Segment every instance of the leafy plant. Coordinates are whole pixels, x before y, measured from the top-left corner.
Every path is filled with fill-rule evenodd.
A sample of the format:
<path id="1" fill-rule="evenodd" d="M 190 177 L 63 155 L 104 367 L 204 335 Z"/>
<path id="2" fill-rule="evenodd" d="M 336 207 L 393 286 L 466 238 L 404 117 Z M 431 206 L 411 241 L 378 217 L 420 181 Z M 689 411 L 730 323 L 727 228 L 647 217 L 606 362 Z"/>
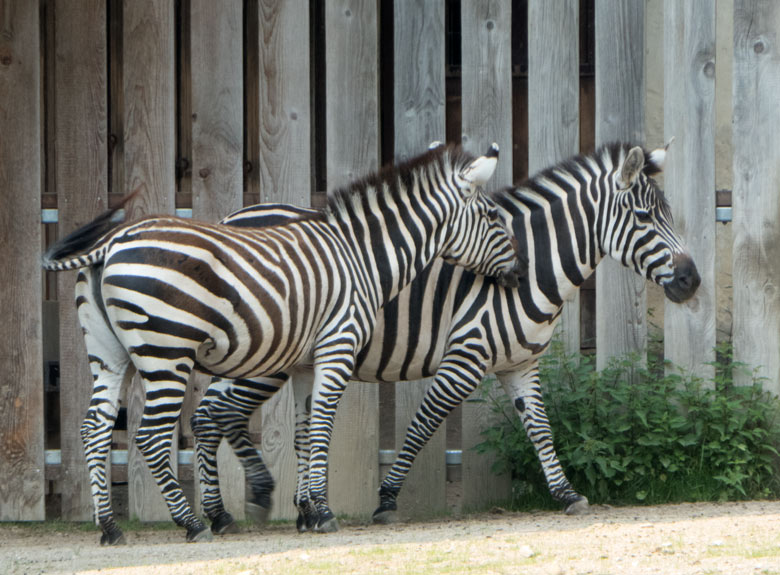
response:
<path id="1" fill-rule="evenodd" d="M 752 384 L 744 386 L 733 385 L 733 370 L 747 370 L 746 366 L 734 362 L 729 345 L 719 346 L 714 365 L 715 377 L 706 382 L 652 357 L 646 364 L 636 354 L 611 361 L 607 368 L 597 372 L 592 355 L 564 355 L 561 344 L 555 343 L 540 363 L 540 375 L 557 454 L 572 486 L 595 503 L 653 503 L 766 498 L 780 496 L 780 458 L 776 447 L 780 444 L 780 402 L 762 389 L 762 383 L 752 371 Z M 496 454 L 495 470 L 512 474 L 516 507 L 557 506 L 550 497 L 537 456 L 515 412 L 507 411 L 508 400 L 492 379 L 483 383 L 483 395 L 502 416 L 499 423 L 484 431 L 484 441 L 478 449 Z"/>

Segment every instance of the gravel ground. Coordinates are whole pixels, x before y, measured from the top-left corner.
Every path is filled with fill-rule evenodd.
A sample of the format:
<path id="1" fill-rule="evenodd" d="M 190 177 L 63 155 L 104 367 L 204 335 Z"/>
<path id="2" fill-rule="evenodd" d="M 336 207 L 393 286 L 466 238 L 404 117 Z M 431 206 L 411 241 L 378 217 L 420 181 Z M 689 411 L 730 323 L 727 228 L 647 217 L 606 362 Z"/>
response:
<path id="1" fill-rule="evenodd" d="M 297 534 L 292 523 L 245 529 L 242 533 L 219 538 L 211 543 L 183 544 L 184 532 L 175 529 L 127 531 L 128 546 L 100 549 L 97 532 L 52 530 L 45 527 L 0 524 L 0 574 L 77 573 L 184 574 L 250 575 L 260 573 L 334 573 L 422 573 L 633 574 L 659 573 L 664 574 L 780 574 L 780 501 L 719 504 L 690 504 L 624 508 L 594 507 L 588 516 L 567 517 L 559 512 L 509 513 L 496 509 L 494 513 L 420 523 L 407 523 L 382 526 L 347 523 L 338 533 L 323 535 Z"/>

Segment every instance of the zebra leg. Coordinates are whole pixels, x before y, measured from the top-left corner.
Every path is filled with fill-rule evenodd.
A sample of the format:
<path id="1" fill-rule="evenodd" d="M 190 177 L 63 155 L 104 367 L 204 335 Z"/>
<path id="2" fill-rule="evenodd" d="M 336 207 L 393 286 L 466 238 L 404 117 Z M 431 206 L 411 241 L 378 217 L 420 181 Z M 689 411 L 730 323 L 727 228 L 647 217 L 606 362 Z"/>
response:
<path id="1" fill-rule="evenodd" d="M 298 532 L 302 533 L 314 529 L 318 522 L 319 517 L 310 497 L 308 488 L 309 474 L 308 470 L 310 453 L 309 434 L 311 411 L 311 398 L 313 374 L 311 370 L 300 370 L 295 373 L 292 384 L 295 404 L 295 437 L 294 444 L 297 461 L 297 486 L 294 503 L 298 511 L 296 525 Z"/>
<path id="2" fill-rule="evenodd" d="M 524 370 L 497 376 L 507 394 L 512 400 L 516 411 L 522 422 L 527 434 L 537 453 L 552 497 L 563 504 L 566 514 L 583 514 L 589 511 L 588 499 L 575 491 L 566 477 L 556 454 L 551 430 L 545 409 L 539 380 L 538 363 L 535 361 Z"/>
<path id="3" fill-rule="evenodd" d="M 327 355 L 319 357 L 315 349 L 314 383 L 312 391 L 312 408 L 310 428 L 309 489 L 310 497 L 318 515 L 318 520 L 314 530 L 318 533 L 338 531 L 338 522 L 328 505 L 327 486 L 328 453 L 333 427 L 336 409 L 354 368 L 354 355 L 355 343 L 348 341 L 348 334 L 341 334 L 336 344 L 324 345 Z"/>
<path id="4" fill-rule="evenodd" d="M 383 480 L 379 490 L 380 504 L 373 514 L 373 522 L 382 524 L 391 522 L 397 507 L 397 497 L 418 453 L 426 444 L 450 412 L 474 391 L 484 375 L 485 369 L 481 354 L 469 355 L 459 353 L 444 358 L 437 371 L 434 381 L 428 389 L 419 408 L 408 427 L 404 443 L 391 468 Z"/>
<path id="5" fill-rule="evenodd" d="M 273 478 L 251 441 L 248 430 L 248 422 L 252 413 L 277 391 L 289 379 L 285 373 L 273 376 L 254 379 L 231 380 L 215 378 L 192 418 L 198 458 L 203 508 L 212 523 L 212 531 L 219 534 L 233 531 L 233 517 L 225 510 L 220 492 L 216 456 L 221 437 L 225 436 L 244 467 L 251 494 L 246 504 L 246 513 L 260 524 L 266 521 L 271 509 L 271 497 L 274 487 Z"/>
<path id="6" fill-rule="evenodd" d="M 195 441 L 195 449 L 197 460 L 202 509 L 211 522 L 211 529 L 213 534 L 221 535 L 237 531 L 237 525 L 232 515 L 226 511 L 220 494 L 217 458 L 217 452 L 221 441 L 224 436 L 216 420 L 211 417 L 209 411 L 209 406 L 212 401 L 217 400 L 232 381 L 214 377 L 207 391 L 191 418 L 191 425 Z"/>
<path id="7" fill-rule="evenodd" d="M 91 268 L 79 273 L 75 289 L 77 311 L 87 350 L 93 379 L 93 389 L 90 404 L 80 430 L 89 472 L 95 522 L 102 530 L 100 545 L 117 545 L 126 543 L 123 534 L 116 524 L 111 504 L 107 466 L 107 461 L 111 446 L 112 434 L 118 411 L 122 390 L 129 378 L 130 359 L 125 349 L 117 339 L 107 322 L 94 291 L 99 284 L 99 269 Z"/>
<path id="8" fill-rule="evenodd" d="M 180 357 L 133 356 L 134 362 L 143 381 L 146 396 L 142 420 L 135 436 L 135 441 L 149 468 L 167 504 L 174 522 L 187 530 L 186 540 L 190 542 L 211 541 L 212 533 L 193 513 L 184 495 L 173 469 L 171 459 L 175 425 L 180 416 L 185 389 L 194 361 L 194 354 L 184 349 Z M 141 344 L 133 349 L 144 349 Z"/>

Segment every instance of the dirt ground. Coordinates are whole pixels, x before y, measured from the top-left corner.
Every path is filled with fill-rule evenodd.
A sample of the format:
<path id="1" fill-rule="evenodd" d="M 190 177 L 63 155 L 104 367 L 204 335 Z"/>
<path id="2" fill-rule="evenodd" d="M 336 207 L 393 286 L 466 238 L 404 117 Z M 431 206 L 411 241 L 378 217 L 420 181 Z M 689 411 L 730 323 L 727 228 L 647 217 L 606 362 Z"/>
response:
<path id="1" fill-rule="evenodd" d="M 593 507 L 589 515 L 569 517 L 559 512 L 509 513 L 498 509 L 489 514 L 426 522 L 374 526 L 356 522 L 344 524 L 339 532 L 327 535 L 297 534 L 292 523 L 245 529 L 243 533 L 217 538 L 213 543 L 183 544 L 184 533 L 176 529 L 127 531 L 128 546 L 100 549 L 97 531 L 65 531 L 0 523 L 0 574 L 76 573 L 169 574 L 212 573 L 219 575 L 245 575 L 273 573 L 437 573 L 611 574 L 693 574 L 780 574 L 780 501 L 718 504 L 689 504 L 648 507 Z"/>

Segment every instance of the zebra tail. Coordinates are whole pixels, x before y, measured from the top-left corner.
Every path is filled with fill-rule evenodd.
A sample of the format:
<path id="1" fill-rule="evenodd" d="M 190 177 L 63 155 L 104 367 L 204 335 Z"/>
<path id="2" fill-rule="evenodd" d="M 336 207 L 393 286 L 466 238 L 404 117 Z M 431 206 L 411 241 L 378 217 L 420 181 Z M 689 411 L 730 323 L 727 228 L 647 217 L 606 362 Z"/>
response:
<path id="1" fill-rule="evenodd" d="M 107 235 L 110 231 L 124 223 L 122 219 L 115 219 L 115 215 L 128 201 L 134 197 L 135 193 L 123 199 L 119 206 L 106 211 L 91 222 L 79 228 L 52 244 L 42 256 L 42 265 L 45 270 L 52 271 L 61 271 L 77 269 L 102 263 L 106 249 L 106 243 L 99 240 Z"/>

